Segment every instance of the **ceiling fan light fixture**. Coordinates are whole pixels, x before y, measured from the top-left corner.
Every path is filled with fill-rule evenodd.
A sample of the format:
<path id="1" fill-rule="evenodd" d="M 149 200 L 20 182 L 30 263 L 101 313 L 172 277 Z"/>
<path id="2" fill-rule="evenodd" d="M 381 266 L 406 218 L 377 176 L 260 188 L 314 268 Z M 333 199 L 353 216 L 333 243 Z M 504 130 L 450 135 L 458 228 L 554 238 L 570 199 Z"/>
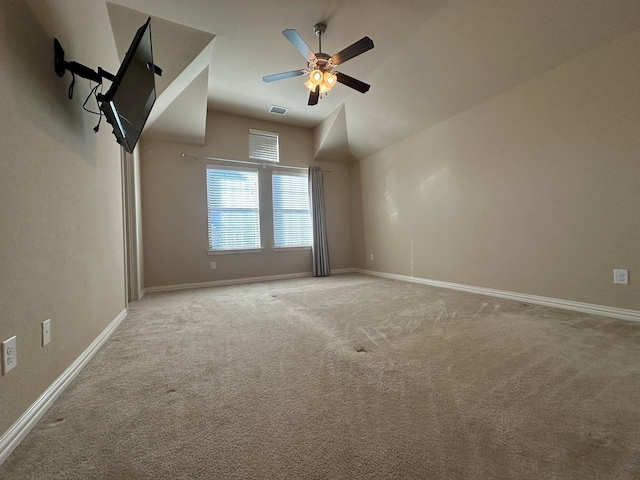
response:
<path id="1" fill-rule="evenodd" d="M 325 72 L 324 75 L 323 83 L 327 86 L 328 89 L 330 89 L 336 84 L 337 80 L 337 79 L 336 75 L 330 72 Z"/>
<path id="2" fill-rule="evenodd" d="M 310 73 L 310 77 L 309 80 L 315 85 L 320 85 L 323 79 L 323 74 L 321 70 L 315 69 Z"/>
<path id="3" fill-rule="evenodd" d="M 329 71 L 324 71 L 322 81 L 320 84 L 320 91 L 319 89 L 320 94 L 325 94 L 330 91 L 337 82 L 337 76 Z"/>
<path id="4" fill-rule="evenodd" d="M 340 72 L 334 72 L 334 68 L 375 47 L 370 37 L 364 37 L 332 56 L 322 52 L 321 36 L 326 30 L 326 24 L 319 23 L 314 26 L 314 32 L 318 37 L 319 51 L 314 53 L 295 29 L 286 29 L 281 32 L 285 37 L 305 58 L 307 62 L 307 68 L 263 77 L 264 83 L 309 74 L 304 84 L 311 92 L 308 101 L 309 106 L 317 105 L 321 95 L 328 93 L 337 83 L 341 83 L 361 93 L 365 93 L 369 90 L 370 85 Z"/>

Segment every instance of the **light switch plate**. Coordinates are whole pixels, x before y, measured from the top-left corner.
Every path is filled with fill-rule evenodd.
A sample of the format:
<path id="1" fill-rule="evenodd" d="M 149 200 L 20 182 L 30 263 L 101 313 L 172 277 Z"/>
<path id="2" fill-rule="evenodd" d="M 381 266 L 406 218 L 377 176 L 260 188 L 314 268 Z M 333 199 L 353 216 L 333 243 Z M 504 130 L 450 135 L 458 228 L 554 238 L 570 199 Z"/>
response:
<path id="1" fill-rule="evenodd" d="M 51 342 L 51 319 L 49 319 L 42 322 L 42 346 L 44 346 Z"/>

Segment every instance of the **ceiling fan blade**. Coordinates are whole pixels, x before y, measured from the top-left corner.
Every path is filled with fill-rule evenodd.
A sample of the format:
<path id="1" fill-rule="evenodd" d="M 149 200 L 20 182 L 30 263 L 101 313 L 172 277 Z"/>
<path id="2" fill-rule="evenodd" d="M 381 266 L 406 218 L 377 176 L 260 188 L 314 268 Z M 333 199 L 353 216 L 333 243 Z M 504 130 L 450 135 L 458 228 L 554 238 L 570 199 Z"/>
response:
<path id="1" fill-rule="evenodd" d="M 331 59 L 334 65 L 338 65 L 375 47 L 374 46 L 373 41 L 368 37 L 363 37 L 362 39 L 347 47 L 341 51 L 335 54 Z"/>
<path id="2" fill-rule="evenodd" d="M 337 82 L 341 83 L 362 93 L 366 93 L 370 89 L 370 85 L 363 82 L 354 78 L 339 72 L 336 72 Z"/>
<path id="3" fill-rule="evenodd" d="M 315 90 L 310 93 L 308 104 L 310 106 L 316 105 L 318 103 L 320 90 L 320 85 L 316 86 Z"/>
<path id="4" fill-rule="evenodd" d="M 314 53 L 295 29 L 285 29 L 282 33 L 290 42 L 307 60 L 316 58 L 315 52 Z"/>
<path id="5" fill-rule="evenodd" d="M 262 77 L 264 82 L 271 82 L 302 75 L 306 74 L 306 70 L 300 69 L 302 70 L 298 70 L 280 73 L 266 76 Z"/>

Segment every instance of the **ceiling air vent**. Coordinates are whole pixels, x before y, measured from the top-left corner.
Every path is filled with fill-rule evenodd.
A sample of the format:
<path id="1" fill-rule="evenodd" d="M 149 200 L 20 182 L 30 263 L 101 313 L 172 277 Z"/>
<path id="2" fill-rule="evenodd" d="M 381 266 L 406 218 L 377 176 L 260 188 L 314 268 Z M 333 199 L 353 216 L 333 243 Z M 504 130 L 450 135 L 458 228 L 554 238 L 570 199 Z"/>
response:
<path id="1" fill-rule="evenodd" d="M 288 108 L 283 107 L 274 105 L 272 105 L 269 110 L 269 114 L 270 113 L 281 115 L 285 115 L 287 113 L 288 109 Z"/>

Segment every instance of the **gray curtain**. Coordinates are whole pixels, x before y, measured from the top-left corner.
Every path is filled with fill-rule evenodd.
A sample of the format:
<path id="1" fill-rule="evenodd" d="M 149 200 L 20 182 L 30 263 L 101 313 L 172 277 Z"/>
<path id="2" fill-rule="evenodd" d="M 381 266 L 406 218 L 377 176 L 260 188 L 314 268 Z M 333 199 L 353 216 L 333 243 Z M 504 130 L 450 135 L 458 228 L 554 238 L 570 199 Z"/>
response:
<path id="1" fill-rule="evenodd" d="M 312 255 L 313 257 L 313 277 L 328 276 L 330 272 L 329 254 L 328 249 L 326 229 L 324 201 L 323 176 L 323 170 L 319 167 L 310 167 L 308 176 L 310 201 L 312 217 L 313 235 Z"/>

